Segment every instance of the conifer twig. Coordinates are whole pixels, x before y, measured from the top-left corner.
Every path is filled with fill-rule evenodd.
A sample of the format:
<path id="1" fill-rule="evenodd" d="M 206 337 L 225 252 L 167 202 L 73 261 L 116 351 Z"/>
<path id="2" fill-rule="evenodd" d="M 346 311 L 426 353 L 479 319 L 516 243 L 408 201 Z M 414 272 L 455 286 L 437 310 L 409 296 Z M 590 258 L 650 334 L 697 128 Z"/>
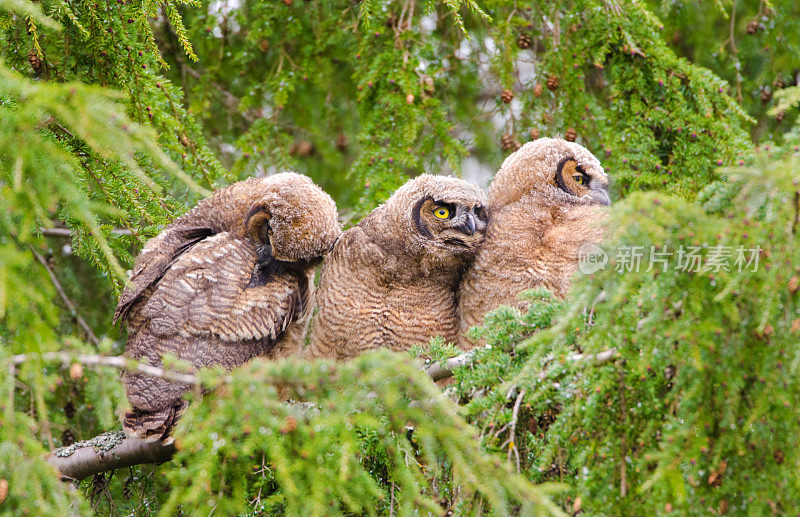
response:
<path id="1" fill-rule="evenodd" d="M 516 437 L 516 429 L 521 403 L 526 393 L 526 389 L 522 389 L 517 397 L 512 413 L 512 418 L 510 428 L 507 461 L 511 460 L 512 450 L 515 455 L 517 472 L 520 473 L 520 462 L 519 453 L 517 449 L 515 441 Z"/>
<path id="2" fill-rule="evenodd" d="M 62 300 L 85 333 L 90 341 L 96 346 L 100 344 L 99 340 L 87 323 L 78 313 L 75 305 L 66 294 L 63 288 L 52 269 L 42 255 L 38 253 L 35 249 L 31 248 L 31 250 L 37 260 L 45 269 L 50 277 L 51 281 Z"/>

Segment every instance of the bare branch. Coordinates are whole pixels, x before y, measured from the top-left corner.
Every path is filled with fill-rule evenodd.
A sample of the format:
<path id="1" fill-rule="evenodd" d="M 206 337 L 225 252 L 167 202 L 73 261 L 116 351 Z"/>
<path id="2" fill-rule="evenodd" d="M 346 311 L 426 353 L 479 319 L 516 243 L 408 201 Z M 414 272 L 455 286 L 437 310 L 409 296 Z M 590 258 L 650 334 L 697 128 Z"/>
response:
<path id="1" fill-rule="evenodd" d="M 40 228 L 41 235 L 56 237 L 73 237 L 73 231 L 67 228 Z M 133 235 L 132 230 L 124 228 L 116 228 L 112 230 L 111 229 L 111 233 L 119 235 Z"/>
<path id="2" fill-rule="evenodd" d="M 168 461 L 176 451 L 175 444 L 165 445 L 158 441 L 150 442 L 136 438 L 125 437 L 123 431 L 114 431 L 99 435 L 90 440 L 78 442 L 72 445 L 58 449 L 51 455 L 46 460 L 61 473 L 63 479 L 79 480 L 101 472 L 142 464 L 154 463 L 159 464 Z"/>
<path id="3" fill-rule="evenodd" d="M 452 376 L 455 369 L 470 363 L 474 360 L 474 350 L 451 358 L 444 362 L 443 364 L 438 362 L 431 365 L 425 368 L 426 373 L 430 376 L 433 381 L 438 381 Z"/>
<path id="4" fill-rule="evenodd" d="M 426 372 L 435 382 L 452 376 L 455 369 L 466 365 L 472 363 L 474 359 L 475 351 L 473 350 L 451 358 L 442 364 L 435 363 L 425 368 Z M 613 348 L 596 354 L 574 354 L 567 357 L 567 361 L 576 362 L 588 361 L 594 364 L 602 364 L 615 359 L 619 356 L 617 350 Z"/>
<path id="5" fill-rule="evenodd" d="M 43 256 L 34 249 L 30 248 L 35 257 L 46 270 L 53 284 L 64 303 L 75 318 L 77 322 L 89 339 L 95 346 L 99 345 L 99 340 L 87 323 L 78 313 L 74 303 L 69 299 L 54 272 Z"/>
<path id="6" fill-rule="evenodd" d="M 136 438 L 125 437 L 121 430 L 102 434 L 92 439 L 55 450 L 48 460 L 65 478 L 78 480 L 101 472 L 147 463 L 162 463 L 168 461 L 176 451 L 175 444 L 165 445 L 159 441 L 149 442 Z M 58 361 L 68 365 L 77 362 L 86 365 L 97 365 L 108 366 L 129 371 L 137 371 L 170 381 L 197 386 L 201 384 L 199 379 L 194 375 L 170 371 L 158 368 L 122 357 L 79 354 L 70 354 L 63 351 L 39 354 L 24 354 L 13 356 L 8 368 L 13 376 L 14 366 L 36 358 L 49 361 Z M 455 368 L 471 363 L 474 359 L 474 350 L 447 360 L 444 364 L 433 364 L 424 370 L 435 381 L 452 376 Z M 569 361 L 585 361 L 591 364 L 601 364 L 615 359 L 619 355 L 614 348 L 595 354 L 575 354 L 568 357 Z M 515 427 L 521 402 L 525 393 L 523 389 L 517 397 L 512 419 L 511 444 L 515 438 Z M 221 384 L 231 382 L 230 375 L 218 379 Z"/>
<path id="7" fill-rule="evenodd" d="M 520 460 L 519 453 L 517 449 L 515 441 L 516 437 L 516 429 L 521 403 L 526 393 L 525 389 L 520 391 L 515 402 L 512 414 L 512 418 L 510 428 L 510 432 L 507 459 L 510 463 L 512 452 L 514 453 L 516 461 L 516 467 L 518 474 L 520 471 Z"/>
<path id="8" fill-rule="evenodd" d="M 202 381 L 196 376 L 191 374 L 176 372 L 153 366 L 120 356 L 108 356 L 84 354 L 73 354 L 66 352 L 48 352 L 39 354 L 21 354 L 12 356 L 11 361 L 13 365 L 19 365 L 37 358 L 47 361 L 60 362 L 65 365 L 76 363 L 92 366 L 97 365 L 108 366 L 128 371 L 135 371 L 170 381 L 195 386 L 200 386 Z M 227 382 L 227 378 L 223 378 L 221 382 Z"/>

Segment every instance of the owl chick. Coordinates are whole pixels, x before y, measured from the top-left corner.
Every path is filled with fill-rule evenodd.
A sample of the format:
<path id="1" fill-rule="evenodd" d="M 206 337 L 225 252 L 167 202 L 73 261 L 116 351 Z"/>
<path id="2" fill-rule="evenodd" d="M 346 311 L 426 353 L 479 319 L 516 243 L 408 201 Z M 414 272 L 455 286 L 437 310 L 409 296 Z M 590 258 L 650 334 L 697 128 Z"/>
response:
<path id="1" fill-rule="evenodd" d="M 485 240 L 459 286 L 460 347 L 468 349 L 478 344 L 463 335 L 470 327 L 481 324 L 485 313 L 505 304 L 523 309 L 526 303 L 519 299 L 519 292 L 536 287 L 547 288 L 560 298 L 564 297 L 569 287 L 571 277 L 577 267 L 579 249 L 583 243 L 595 243 L 602 239 L 603 228 L 597 223 L 604 218 L 604 207 L 610 204 L 607 177 L 598 159 L 582 146 L 560 139 L 542 138 L 526 144 L 505 160 L 490 186 L 488 203 L 489 221 Z"/>
<path id="2" fill-rule="evenodd" d="M 193 370 L 213 366 L 231 369 L 257 356 L 276 358 L 298 352 L 308 319 L 315 266 L 341 233 L 334 201 L 307 177 L 293 173 L 284 173 L 262 178 L 252 178 L 219 190 L 169 225 L 157 236 L 149 240 L 135 262 L 130 283 L 121 296 L 113 319 L 127 322 L 128 335 L 125 356 L 162 367 L 162 355 L 171 354 L 188 363 Z M 170 443 L 169 431 L 185 404 L 182 395 L 188 390 L 187 386 L 135 372 L 123 374 L 123 381 L 132 409 L 124 418 L 123 425 L 128 434 L 151 440 L 161 439 Z"/>
<path id="3" fill-rule="evenodd" d="M 462 274 L 483 239 L 487 221 L 484 195 L 478 187 L 452 177 L 422 175 L 408 182 L 356 226 L 344 232 L 326 260 L 316 295 L 317 314 L 311 326 L 310 345 L 304 352 L 307 357 L 351 358 L 366 350 L 382 347 L 398 351 L 408 350 L 413 344 L 424 344 L 435 335 L 452 342 L 458 341 L 458 327 L 456 290 Z"/>

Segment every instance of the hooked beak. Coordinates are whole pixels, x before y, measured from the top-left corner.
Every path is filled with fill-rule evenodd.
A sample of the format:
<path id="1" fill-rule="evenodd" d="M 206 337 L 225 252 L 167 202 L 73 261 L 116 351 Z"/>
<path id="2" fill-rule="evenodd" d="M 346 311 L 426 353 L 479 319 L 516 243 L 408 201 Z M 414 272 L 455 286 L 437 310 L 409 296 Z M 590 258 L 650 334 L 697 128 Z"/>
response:
<path id="1" fill-rule="evenodd" d="M 607 191 L 603 189 L 598 190 L 593 190 L 589 192 L 589 196 L 597 203 L 605 206 L 610 206 L 611 202 L 610 197 Z"/>
<path id="2" fill-rule="evenodd" d="M 453 227 L 469 236 L 473 236 L 476 228 L 474 216 L 471 212 L 468 212 L 464 221 Z"/>

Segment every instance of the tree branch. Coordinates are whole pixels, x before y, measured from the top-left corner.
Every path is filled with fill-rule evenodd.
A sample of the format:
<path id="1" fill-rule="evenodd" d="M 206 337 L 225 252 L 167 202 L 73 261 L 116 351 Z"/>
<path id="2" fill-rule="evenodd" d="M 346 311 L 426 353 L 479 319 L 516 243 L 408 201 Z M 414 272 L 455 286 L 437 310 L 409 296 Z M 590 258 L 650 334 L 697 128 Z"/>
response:
<path id="1" fill-rule="evenodd" d="M 438 381 L 452 376 L 456 368 L 472 363 L 474 361 L 475 349 L 463 354 L 453 357 L 442 363 L 435 363 L 425 368 L 426 373 L 431 377 L 433 381 Z M 596 354 L 573 354 L 567 357 L 567 361 L 576 362 L 588 361 L 594 364 L 602 364 L 611 361 L 619 355 L 614 347 Z"/>
<path id="2" fill-rule="evenodd" d="M 136 465 L 152 463 L 159 464 L 168 461 L 176 451 L 175 444 L 165 445 L 158 441 L 150 442 L 136 438 L 125 437 L 123 431 L 112 431 L 97 436 L 89 440 L 77 442 L 69 446 L 58 449 L 51 455 L 46 460 L 61 473 L 63 479 L 80 480 L 98 473 Z"/>
<path id="3" fill-rule="evenodd" d="M 159 441 L 149 442 L 136 438 L 125 437 L 121 430 L 100 434 L 97 437 L 55 450 L 47 459 L 61 474 L 64 479 L 79 480 L 97 473 L 136 465 L 152 463 L 159 464 L 168 461 L 177 450 L 174 444 L 165 445 Z M 196 375 L 175 372 L 152 366 L 119 356 L 105 356 L 81 354 L 72 354 L 64 352 L 51 352 L 40 354 L 21 354 L 12 357 L 9 369 L 37 357 L 49 361 L 59 361 L 65 364 L 80 363 L 86 365 L 98 365 L 114 367 L 128 371 L 137 371 L 167 380 L 195 386 L 202 384 Z M 453 375 L 454 369 L 474 362 L 475 352 L 470 351 L 449 359 L 442 364 L 438 363 L 429 366 L 423 370 L 435 381 L 447 378 Z M 617 358 L 618 354 L 614 348 L 595 354 L 574 354 L 567 357 L 569 361 L 603 364 Z M 221 385 L 230 381 L 230 376 L 220 378 Z M 518 396 L 515 406 L 517 412 L 522 398 Z"/>
<path id="4" fill-rule="evenodd" d="M 97 365 L 108 366 L 128 371 L 137 371 L 151 376 L 178 383 L 198 386 L 202 384 L 199 378 L 194 375 L 167 370 L 120 356 L 108 356 L 85 354 L 73 354 L 66 352 L 48 352 L 39 354 L 21 354 L 12 356 L 11 361 L 13 365 L 19 365 L 37 358 L 47 361 L 60 362 L 65 365 L 76 363 L 92 366 Z"/>
<path id="5" fill-rule="evenodd" d="M 87 323 L 80 315 L 77 311 L 76 307 L 66 294 L 61 284 L 57 278 L 53 270 L 42 255 L 38 253 L 35 249 L 31 248 L 31 250 L 37 260 L 45 269 L 50 277 L 51 281 L 61 298 L 63 302 L 71 313 L 88 338 L 96 347 L 100 344 L 99 340 Z"/>

